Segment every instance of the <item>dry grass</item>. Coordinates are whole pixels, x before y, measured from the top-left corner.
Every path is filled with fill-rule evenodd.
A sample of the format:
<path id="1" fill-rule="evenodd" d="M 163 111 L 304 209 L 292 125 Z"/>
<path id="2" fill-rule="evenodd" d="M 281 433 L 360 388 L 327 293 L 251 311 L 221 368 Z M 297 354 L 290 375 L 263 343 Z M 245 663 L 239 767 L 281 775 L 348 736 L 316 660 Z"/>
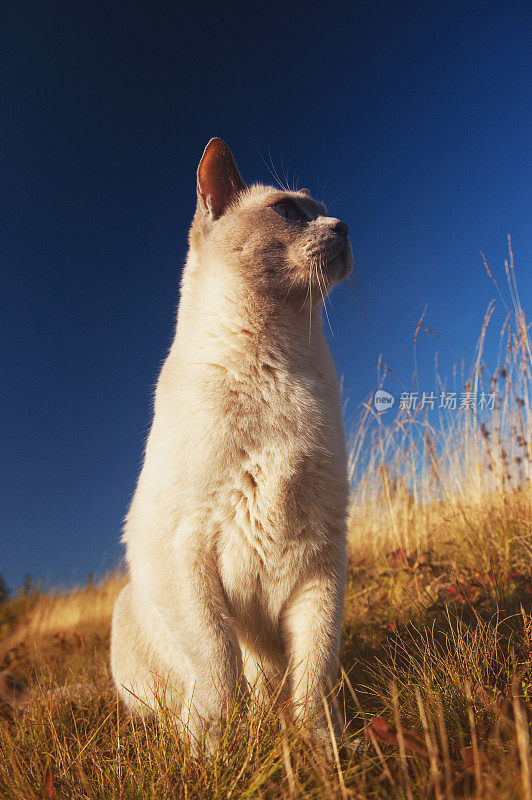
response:
<path id="1" fill-rule="evenodd" d="M 98 585 L 85 587 L 65 593 L 49 594 L 37 592 L 31 597 L 18 596 L 6 604 L 9 618 L 10 605 L 13 609 L 14 618 L 6 623 L 0 645 L 0 658 L 9 659 L 7 653 L 21 644 L 31 642 L 33 646 L 37 646 L 51 636 L 66 631 L 81 633 L 99 629 L 102 624 L 108 625 L 116 598 L 126 579 L 117 573 L 110 575 Z"/>
<path id="2" fill-rule="evenodd" d="M 403 411 L 394 422 L 374 415 L 369 404 L 352 445 L 352 468 L 356 481 L 350 525 L 350 552 L 341 657 L 344 670 L 336 710 L 346 728 L 346 739 L 359 745 L 355 750 L 340 747 L 329 762 L 302 727 L 294 728 L 285 709 L 235 708 L 220 749 L 213 761 L 193 758 L 186 743 L 178 739 L 170 719 L 143 723 L 129 721 L 115 701 L 107 667 L 110 612 L 123 578 L 111 577 L 98 588 L 26 601 L 17 627 L 12 619 L 1 644 L 4 666 L 29 682 L 38 701 L 30 713 L 5 720 L 1 729 L 0 798 L 39 798 L 269 798 L 405 798 L 413 800 L 466 797 L 499 800 L 532 800 L 531 770 L 532 680 L 532 416 L 530 412 L 530 349 L 528 330 L 516 290 L 511 253 L 506 271 L 511 298 L 498 367 L 489 373 L 481 360 L 488 323 L 482 331 L 475 368 L 468 380 L 472 390 L 496 391 L 496 406 L 479 417 L 468 411 L 444 414 Z M 95 685 L 93 696 L 77 703 L 53 704 L 51 690 L 80 681 Z"/>

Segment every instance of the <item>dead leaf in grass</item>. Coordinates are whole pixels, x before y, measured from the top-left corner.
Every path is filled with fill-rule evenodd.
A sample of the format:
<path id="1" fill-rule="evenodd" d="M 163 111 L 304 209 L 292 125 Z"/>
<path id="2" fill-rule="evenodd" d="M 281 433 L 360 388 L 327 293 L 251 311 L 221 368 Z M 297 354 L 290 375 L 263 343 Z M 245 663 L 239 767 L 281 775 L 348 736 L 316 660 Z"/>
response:
<path id="1" fill-rule="evenodd" d="M 56 795 L 55 794 L 54 780 L 53 775 L 49 767 L 48 766 L 45 772 L 43 787 L 43 791 L 42 795 L 44 800 L 54 800 Z"/>
<path id="2" fill-rule="evenodd" d="M 371 739 L 372 735 L 378 741 L 389 744 L 396 747 L 400 747 L 399 735 L 395 726 L 380 717 L 374 717 L 366 729 L 366 733 Z M 402 734 L 405 748 L 422 756 L 428 759 L 430 758 L 426 745 L 423 739 L 411 732 L 404 730 Z M 437 751 L 436 755 L 439 760 L 441 760 L 440 754 Z"/>

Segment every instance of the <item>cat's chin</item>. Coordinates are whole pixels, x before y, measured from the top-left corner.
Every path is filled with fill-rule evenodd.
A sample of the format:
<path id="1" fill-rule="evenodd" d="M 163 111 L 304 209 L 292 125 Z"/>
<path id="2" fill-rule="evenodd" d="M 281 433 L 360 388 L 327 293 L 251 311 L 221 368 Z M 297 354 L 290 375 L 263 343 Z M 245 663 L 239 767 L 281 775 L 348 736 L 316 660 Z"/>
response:
<path id="1" fill-rule="evenodd" d="M 327 259 L 326 270 L 328 276 L 332 283 L 338 283 L 347 277 L 351 272 L 353 265 L 353 258 L 350 246 L 344 247 L 335 255 Z"/>

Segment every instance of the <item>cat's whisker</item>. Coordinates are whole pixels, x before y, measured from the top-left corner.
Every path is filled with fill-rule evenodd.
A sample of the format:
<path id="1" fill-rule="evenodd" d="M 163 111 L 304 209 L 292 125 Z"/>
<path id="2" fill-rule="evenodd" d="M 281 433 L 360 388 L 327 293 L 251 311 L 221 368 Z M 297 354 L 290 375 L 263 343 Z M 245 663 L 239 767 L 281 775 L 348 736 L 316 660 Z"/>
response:
<path id="1" fill-rule="evenodd" d="M 259 151 L 259 155 L 265 166 L 275 182 L 281 187 L 279 188 L 283 188 L 280 183 L 280 181 L 277 175 L 273 169 L 272 171 L 272 169 L 260 152 Z M 270 156 L 270 161 L 271 159 L 271 153 L 270 155 L 269 150 L 268 148 L 268 152 Z"/>
<path id="2" fill-rule="evenodd" d="M 343 191 L 342 193 L 341 191 L 333 200 L 331 204 L 331 206 L 333 206 L 338 203 L 338 202 L 344 195 Z"/>
<path id="3" fill-rule="evenodd" d="M 292 290 L 296 287 L 298 282 L 297 280 L 297 276 L 294 277 L 286 276 L 284 282 L 288 283 L 288 288 L 285 296 L 283 301 L 286 301 Z M 304 308 L 305 303 L 308 296 L 308 286 L 307 288 L 306 294 L 301 306 L 300 311 Z"/>
<path id="4" fill-rule="evenodd" d="M 289 191 L 293 191 L 292 187 L 290 186 L 289 177 L 289 166 L 285 169 L 282 157 L 281 159 L 281 167 L 284 180 L 284 184 L 287 190 Z"/>
<path id="5" fill-rule="evenodd" d="M 297 167 L 294 167 L 292 180 L 291 185 L 291 190 L 294 192 L 298 192 L 301 185 L 301 181 L 300 177 L 301 177 Z"/>
<path id="6" fill-rule="evenodd" d="M 313 273 L 314 262 L 312 260 L 309 265 L 309 280 L 308 284 L 309 288 L 309 295 L 310 299 L 309 306 L 309 346 L 311 341 L 312 323 L 312 310 L 313 306 L 312 297 Z"/>
<path id="7" fill-rule="evenodd" d="M 294 179 L 293 183 L 294 191 L 299 191 L 299 186 L 300 188 L 302 183 L 300 174 L 298 171 L 294 170 Z"/>
<path id="8" fill-rule="evenodd" d="M 294 288 L 295 283 L 294 279 L 289 281 L 285 281 L 288 283 L 288 287 L 285 295 L 283 299 L 283 303 L 285 303 L 289 296 L 293 288 Z"/>
<path id="9" fill-rule="evenodd" d="M 348 281 L 351 288 L 354 293 L 366 321 L 367 321 L 367 311 L 366 307 L 363 302 L 355 282 L 351 275 L 348 276 Z"/>
<path id="10" fill-rule="evenodd" d="M 326 293 L 323 288 L 321 282 L 320 278 L 320 274 L 325 284 L 325 281 L 322 269 L 322 260 L 321 256 L 317 264 L 317 269 L 316 273 L 318 285 L 319 287 L 323 302 L 323 306 L 328 325 L 332 335 L 334 336 L 334 334 L 330 320 L 327 308 L 326 297 Z"/>
<path id="11" fill-rule="evenodd" d="M 289 191 L 288 187 L 283 182 L 280 177 L 278 171 L 275 167 L 269 147 L 268 148 L 268 153 L 271 166 L 271 170 L 268 166 L 270 173 L 281 189 L 285 191 Z"/>
<path id="12" fill-rule="evenodd" d="M 320 192 L 320 197 L 321 195 L 322 200 L 327 207 L 328 203 L 325 202 L 325 200 L 326 192 L 330 184 L 331 180 L 330 176 L 325 183 L 323 187 Z"/>
<path id="13" fill-rule="evenodd" d="M 328 299 L 331 310 L 331 314 L 332 312 L 332 301 L 326 291 L 325 294 L 324 303 L 326 303 Z M 326 284 L 325 276 L 323 273 L 323 269 L 321 269 L 321 271 L 324 287 Z"/>
<path id="14" fill-rule="evenodd" d="M 332 200 L 328 198 L 327 193 L 328 189 L 330 188 L 331 178 L 328 178 L 324 185 L 322 190 L 318 190 L 322 202 L 326 207 L 330 208 L 335 205 L 340 198 L 343 194 L 343 191 L 338 191 L 333 195 Z M 334 192 L 334 186 L 333 189 Z"/>
<path id="15" fill-rule="evenodd" d="M 305 303 L 306 303 L 309 296 L 311 301 L 311 279 L 309 279 L 306 291 L 305 293 L 305 297 L 302 308 L 303 308 Z M 310 270 L 309 274 L 311 275 L 311 267 Z"/>

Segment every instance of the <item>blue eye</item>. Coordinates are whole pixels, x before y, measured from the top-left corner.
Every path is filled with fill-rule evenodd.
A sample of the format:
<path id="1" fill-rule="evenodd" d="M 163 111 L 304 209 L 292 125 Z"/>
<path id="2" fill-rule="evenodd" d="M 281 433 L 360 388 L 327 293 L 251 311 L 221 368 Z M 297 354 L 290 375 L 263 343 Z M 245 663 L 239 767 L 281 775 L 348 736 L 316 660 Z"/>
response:
<path id="1" fill-rule="evenodd" d="M 281 216 L 290 221 L 297 222 L 301 222 L 307 219 L 306 215 L 303 213 L 295 203 L 289 200 L 283 200 L 276 203 L 272 206 L 272 209 Z"/>

